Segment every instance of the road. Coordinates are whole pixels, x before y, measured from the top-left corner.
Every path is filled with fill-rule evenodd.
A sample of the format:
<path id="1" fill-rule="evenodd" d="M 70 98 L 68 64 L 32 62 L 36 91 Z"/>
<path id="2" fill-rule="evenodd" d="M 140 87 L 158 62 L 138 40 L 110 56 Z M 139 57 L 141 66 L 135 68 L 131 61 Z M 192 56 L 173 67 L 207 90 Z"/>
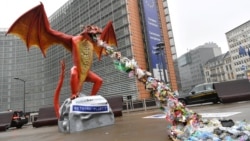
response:
<path id="1" fill-rule="evenodd" d="M 170 141 L 166 133 L 167 127 L 169 123 L 164 118 L 159 118 L 159 116 L 155 116 L 156 118 L 146 118 L 144 117 L 155 115 L 161 115 L 162 113 L 158 108 L 153 110 L 132 112 L 125 112 L 122 117 L 116 118 L 114 125 L 98 128 L 76 133 L 66 134 L 59 132 L 57 126 L 46 127 L 34 128 L 30 125 L 25 126 L 21 129 L 11 129 L 7 131 L 0 132 L 0 141 L 72 141 L 83 141 L 128 141 L 151 141 L 155 140 L 160 141 Z M 236 120 L 241 120 L 246 119 L 249 123 L 250 111 L 250 100 L 245 102 L 225 104 L 205 104 L 192 106 L 188 106 L 188 108 L 196 112 L 205 116 L 221 116 L 224 118 Z M 216 117 L 221 119 L 222 117 Z M 215 118 L 211 117 L 209 118 Z"/>

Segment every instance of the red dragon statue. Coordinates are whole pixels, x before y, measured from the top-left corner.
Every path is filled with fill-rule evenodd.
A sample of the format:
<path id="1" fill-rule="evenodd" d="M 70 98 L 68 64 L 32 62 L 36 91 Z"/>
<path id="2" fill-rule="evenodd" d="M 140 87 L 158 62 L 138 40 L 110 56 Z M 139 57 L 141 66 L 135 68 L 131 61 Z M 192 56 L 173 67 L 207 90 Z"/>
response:
<path id="1" fill-rule="evenodd" d="M 116 47 L 117 43 L 112 22 L 108 23 L 103 30 L 95 26 L 86 26 L 83 31 L 83 32 L 78 35 L 74 36 L 65 34 L 61 32 L 51 29 L 44 7 L 42 3 L 38 5 L 25 13 L 16 20 L 9 29 L 6 34 L 12 34 L 16 35 L 22 39 L 26 45 L 28 50 L 32 47 L 39 47 L 44 57 L 46 57 L 46 53 L 49 48 L 53 45 L 59 44 L 71 52 L 73 60 L 73 66 L 71 69 L 71 75 L 70 79 L 71 87 L 71 99 L 77 98 L 81 90 L 84 82 L 90 82 L 94 83 L 92 90 L 90 95 L 96 95 L 102 84 L 102 79 L 96 74 L 90 70 L 92 64 L 93 58 L 93 52 L 95 52 L 100 61 L 101 55 L 106 53 L 106 48 L 102 47 L 103 44 Z M 59 119 L 59 115 L 60 117 L 59 110 L 60 106 L 59 102 L 59 98 L 60 92 L 63 82 L 64 77 L 65 65 L 63 61 L 61 62 L 62 70 L 60 76 L 59 82 L 54 94 L 54 105 L 56 114 Z"/>

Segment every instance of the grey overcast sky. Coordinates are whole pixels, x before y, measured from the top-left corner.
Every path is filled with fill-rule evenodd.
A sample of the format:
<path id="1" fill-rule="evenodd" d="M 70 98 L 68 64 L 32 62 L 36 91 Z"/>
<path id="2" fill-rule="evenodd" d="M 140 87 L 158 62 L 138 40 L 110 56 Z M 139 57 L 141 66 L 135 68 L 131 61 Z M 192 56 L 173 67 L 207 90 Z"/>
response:
<path id="1" fill-rule="evenodd" d="M 227 42 L 225 33 L 242 24 L 250 20 L 250 0 L 168 0 L 168 3 L 174 36 L 176 48 L 177 48 L 177 55 L 178 57 L 185 53 L 189 50 L 202 45 L 207 42 L 213 42 L 222 48 L 222 54 L 229 50 Z"/>
<path id="2" fill-rule="evenodd" d="M 228 50 L 228 46 L 226 38 L 225 33 L 238 26 L 250 20 L 250 0 L 168 0 L 170 15 L 178 57 L 185 53 L 189 50 L 208 42 L 213 42 L 217 44 L 222 48 L 222 52 L 224 53 Z M 49 16 L 65 3 L 69 0 L 0 0 L 0 28 L 9 28 L 12 23 L 23 13 L 37 5 L 41 2 L 43 3 L 47 14 Z"/>
<path id="3" fill-rule="evenodd" d="M 34 7 L 40 4 L 40 2 L 42 2 L 44 6 L 47 16 L 53 15 L 52 14 L 65 3 L 69 0 L 0 0 L 0 28 L 9 28 L 16 19 L 24 13 Z"/>

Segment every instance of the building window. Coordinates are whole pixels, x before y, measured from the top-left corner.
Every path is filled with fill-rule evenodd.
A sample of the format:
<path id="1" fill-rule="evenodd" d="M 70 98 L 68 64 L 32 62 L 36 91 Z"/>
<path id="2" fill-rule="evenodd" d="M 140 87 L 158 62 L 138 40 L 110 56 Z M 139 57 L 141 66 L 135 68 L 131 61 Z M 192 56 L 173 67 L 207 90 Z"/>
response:
<path id="1" fill-rule="evenodd" d="M 231 80 L 230 74 L 228 74 L 228 79 Z"/>
<path id="2" fill-rule="evenodd" d="M 232 72 L 231 74 L 231 78 L 234 79 L 234 76 Z"/>
<path id="3" fill-rule="evenodd" d="M 207 71 L 206 74 L 206 76 L 209 76 L 209 71 Z"/>

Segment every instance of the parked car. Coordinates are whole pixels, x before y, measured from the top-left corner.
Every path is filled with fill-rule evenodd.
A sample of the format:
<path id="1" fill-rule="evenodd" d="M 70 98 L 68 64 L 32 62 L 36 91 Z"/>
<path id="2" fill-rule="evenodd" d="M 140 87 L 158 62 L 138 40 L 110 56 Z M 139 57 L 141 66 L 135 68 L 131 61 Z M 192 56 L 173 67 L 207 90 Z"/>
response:
<path id="1" fill-rule="evenodd" d="M 200 103 L 211 102 L 216 103 L 220 102 L 220 100 L 216 91 L 215 92 L 214 83 L 203 83 L 205 84 L 201 84 L 197 85 L 187 94 L 177 96 L 179 102 L 183 103 L 183 105 L 199 104 Z"/>
<path id="2" fill-rule="evenodd" d="M 24 113 L 23 111 L 14 111 L 11 124 L 11 127 L 22 128 L 23 125 L 28 123 L 28 119 Z"/>

